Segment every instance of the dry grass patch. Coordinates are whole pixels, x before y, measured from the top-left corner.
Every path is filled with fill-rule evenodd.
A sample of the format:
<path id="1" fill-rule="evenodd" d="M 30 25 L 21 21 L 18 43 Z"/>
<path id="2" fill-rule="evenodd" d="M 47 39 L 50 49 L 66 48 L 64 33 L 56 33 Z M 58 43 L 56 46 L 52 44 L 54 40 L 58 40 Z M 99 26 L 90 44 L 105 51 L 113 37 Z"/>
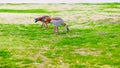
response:
<path id="1" fill-rule="evenodd" d="M 73 50 L 76 51 L 74 52 L 83 56 L 89 56 L 87 55 L 97 56 L 102 53 L 101 52 L 101 51 L 94 49 L 91 50 L 87 48 L 79 48 L 81 49 L 77 49 Z"/>
<path id="2" fill-rule="evenodd" d="M 47 8 L 48 6 L 48 4 L 15 4 L 17 5 L 13 4 L 15 5 L 4 4 L 2 5 L 0 5 L 1 7 L 0 8 L 2 9 L 22 9 L 20 10 L 29 9 L 33 9 L 33 8 L 35 9 L 44 8 L 42 7 Z M 18 8 L 18 7 L 19 7 L 20 8 Z"/>
<path id="3" fill-rule="evenodd" d="M 45 14 L 36 14 L 30 13 L 32 14 L 28 13 L 27 14 L 21 13 L 0 13 L 0 21 L 1 19 L 0 23 L 5 24 L 33 24 L 34 23 L 34 19 L 37 17 L 44 15 Z"/>

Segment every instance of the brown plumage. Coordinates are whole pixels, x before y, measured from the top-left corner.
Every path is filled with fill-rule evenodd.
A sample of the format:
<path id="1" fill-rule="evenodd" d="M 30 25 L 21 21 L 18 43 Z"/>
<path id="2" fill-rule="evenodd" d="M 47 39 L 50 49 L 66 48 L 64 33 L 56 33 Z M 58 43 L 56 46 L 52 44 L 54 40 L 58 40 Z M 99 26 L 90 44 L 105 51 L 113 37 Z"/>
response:
<path id="1" fill-rule="evenodd" d="M 42 28 L 45 24 L 47 29 L 48 27 L 48 25 L 46 24 L 48 24 L 45 20 L 45 18 L 49 18 L 49 16 L 43 16 L 35 18 L 35 23 L 39 21 L 43 22 L 42 23 L 41 26 Z"/>

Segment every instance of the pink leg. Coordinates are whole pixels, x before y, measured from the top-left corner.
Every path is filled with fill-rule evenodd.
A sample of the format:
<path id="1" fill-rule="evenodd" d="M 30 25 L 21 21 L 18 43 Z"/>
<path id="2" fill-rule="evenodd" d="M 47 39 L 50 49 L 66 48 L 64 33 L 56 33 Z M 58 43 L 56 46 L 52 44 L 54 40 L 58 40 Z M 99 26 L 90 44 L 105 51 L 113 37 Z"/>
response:
<path id="1" fill-rule="evenodd" d="M 44 24 L 43 22 L 41 25 L 41 29 L 44 25 Z"/>
<path id="2" fill-rule="evenodd" d="M 58 33 L 58 26 L 54 26 L 54 32 L 57 33 Z"/>
<path id="3" fill-rule="evenodd" d="M 48 28 L 48 24 L 46 24 L 46 28 Z"/>

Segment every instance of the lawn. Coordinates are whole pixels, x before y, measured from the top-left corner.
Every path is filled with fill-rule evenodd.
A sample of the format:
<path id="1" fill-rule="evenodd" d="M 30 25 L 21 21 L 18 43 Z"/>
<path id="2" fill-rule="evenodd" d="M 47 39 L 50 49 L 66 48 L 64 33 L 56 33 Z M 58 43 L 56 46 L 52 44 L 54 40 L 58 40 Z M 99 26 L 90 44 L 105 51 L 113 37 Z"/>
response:
<path id="1" fill-rule="evenodd" d="M 120 68 L 120 58 L 119 60 L 120 54 L 120 12 L 119 14 L 120 8 L 120 4 L 118 3 L 106 3 L 104 4 L 0 4 L 0 57 L 0 68 Z M 40 28 L 40 22 L 36 24 L 33 22 L 34 18 L 43 15 L 49 15 L 53 17 L 59 16 L 60 17 L 64 18 L 65 22 L 69 25 L 70 30 L 71 31 L 67 33 L 64 27 L 62 26 L 59 27 L 59 32 L 58 34 L 54 34 L 53 27 L 50 23 L 48 29 L 44 28 Z M 29 7 L 35 7 L 34 9 Z M 58 11 L 56 8 L 58 8 L 59 7 Z"/>

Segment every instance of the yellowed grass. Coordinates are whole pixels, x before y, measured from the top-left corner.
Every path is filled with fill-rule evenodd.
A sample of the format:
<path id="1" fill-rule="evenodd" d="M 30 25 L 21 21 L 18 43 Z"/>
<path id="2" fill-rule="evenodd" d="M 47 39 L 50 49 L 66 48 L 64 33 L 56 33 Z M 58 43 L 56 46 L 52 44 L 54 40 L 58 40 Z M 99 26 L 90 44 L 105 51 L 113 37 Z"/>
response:
<path id="1" fill-rule="evenodd" d="M 34 19 L 37 17 L 44 15 L 42 14 L 32 14 L 26 13 L 28 14 L 20 13 L 0 13 L 0 21 L 1 19 L 0 23 L 5 24 L 33 24 L 34 23 Z"/>
<path id="2" fill-rule="evenodd" d="M 111 13 L 103 12 L 95 11 L 101 7 L 94 5 L 90 6 L 86 5 L 82 5 L 66 4 L 62 4 L 64 5 L 58 4 L 30 4 L 16 5 L 12 5 L 4 4 L 3 6 L 2 4 L 0 8 L 3 9 L 45 9 L 49 11 L 53 11 L 56 10 L 61 12 L 55 13 L 48 14 L 48 13 L 43 14 L 27 13 L 0 13 L 0 23 L 11 24 L 11 23 L 14 24 L 33 24 L 34 22 L 34 18 L 38 17 L 39 16 L 46 15 L 50 15 L 52 17 L 59 17 L 63 18 L 66 23 L 76 24 L 89 23 L 89 20 L 94 22 L 98 22 L 101 21 L 105 23 L 110 23 L 108 22 L 117 23 L 115 22 L 119 23 L 118 19 L 120 16 L 120 14 L 118 13 Z M 113 20 L 111 21 L 106 21 L 103 19 L 107 19 L 110 18 Z M 82 27 L 80 26 L 74 25 L 70 28 L 73 28 L 77 26 L 78 27 Z M 118 9 L 112 9 L 116 11 Z M 84 27 L 86 28 L 90 27 L 88 26 Z M 105 9 L 108 10 L 110 9 Z"/>
<path id="3" fill-rule="evenodd" d="M 93 49 L 94 50 L 91 50 L 87 48 L 81 48 L 79 49 L 75 49 L 75 53 L 79 54 L 83 56 L 91 55 L 93 56 L 97 56 L 102 53 L 101 52 L 101 51 Z"/>

